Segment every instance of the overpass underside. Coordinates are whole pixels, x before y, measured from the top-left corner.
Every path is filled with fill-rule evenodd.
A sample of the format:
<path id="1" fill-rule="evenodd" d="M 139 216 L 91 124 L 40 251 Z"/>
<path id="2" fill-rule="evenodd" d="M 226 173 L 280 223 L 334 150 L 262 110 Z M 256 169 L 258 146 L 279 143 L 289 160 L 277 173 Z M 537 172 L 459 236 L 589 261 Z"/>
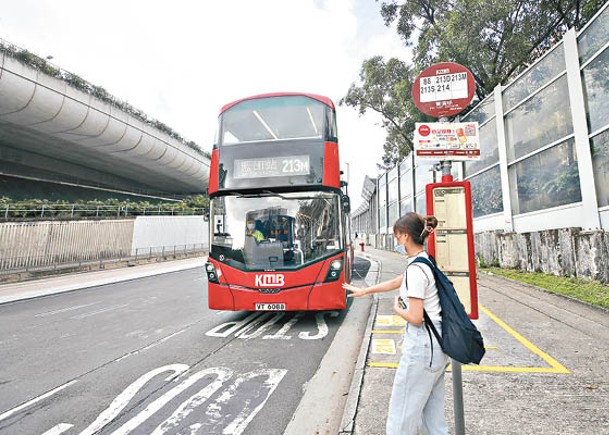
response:
<path id="1" fill-rule="evenodd" d="M 206 192 L 209 172 L 209 159 L 168 134 L 146 123 L 117 106 L 73 87 L 62 79 L 50 76 L 15 59 L 5 53 L 0 53 L 0 175 L 15 179 L 23 179 L 44 183 L 54 183 L 58 186 L 75 186 L 162 197 L 176 197 Z"/>

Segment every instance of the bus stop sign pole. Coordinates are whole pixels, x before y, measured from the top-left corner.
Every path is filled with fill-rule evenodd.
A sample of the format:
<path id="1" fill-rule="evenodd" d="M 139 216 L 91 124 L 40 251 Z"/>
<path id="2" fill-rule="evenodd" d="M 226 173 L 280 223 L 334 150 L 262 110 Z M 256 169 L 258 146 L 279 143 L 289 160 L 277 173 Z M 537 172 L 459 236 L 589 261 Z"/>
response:
<path id="1" fill-rule="evenodd" d="M 453 401 L 454 411 L 455 435 L 465 435 L 464 405 L 463 392 L 462 371 L 462 367 L 461 363 L 455 360 L 451 360 L 452 374 Z M 436 165 L 435 169 L 442 172 L 442 183 L 449 183 L 453 181 L 453 178 L 451 173 L 452 163 L 451 161 L 442 161 Z"/>
<path id="2" fill-rule="evenodd" d="M 456 115 L 465 109 L 472 99 L 475 91 L 475 79 L 469 70 L 463 66 L 452 62 L 445 62 L 432 65 L 418 75 L 412 88 L 412 96 L 416 107 L 422 112 L 432 117 L 439 118 L 439 122 L 447 122 L 449 116 Z M 455 435 L 465 435 L 462 377 L 462 367 L 458 361 L 452 360 L 452 376 L 455 424 Z M 443 159 L 434 169 L 442 171 L 442 183 L 453 183 L 451 172 L 452 164 L 448 159 Z M 427 211 L 429 212 L 431 200 L 427 197 Z M 468 256 L 472 256 L 474 252 L 469 252 Z M 477 314 L 477 297 L 476 299 L 476 316 Z M 466 213 L 472 213 L 470 208 Z M 461 205 L 467 209 L 466 204 Z M 468 231 L 473 231 L 470 227 Z"/>

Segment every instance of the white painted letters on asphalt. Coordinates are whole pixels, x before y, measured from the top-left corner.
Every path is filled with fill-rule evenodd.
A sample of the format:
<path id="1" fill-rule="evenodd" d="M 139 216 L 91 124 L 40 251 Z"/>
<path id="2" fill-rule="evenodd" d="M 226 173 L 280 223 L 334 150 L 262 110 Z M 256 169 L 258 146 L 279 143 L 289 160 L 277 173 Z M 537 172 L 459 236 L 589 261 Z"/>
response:
<path id="1" fill-rule="evenodd" d="M 171 415 L 154 429 L 152 435 L 163 435 L 167 432 L 182 428 L 187 418 L 197 408 L 207 404 L 205 411 L 198 413 L 195 420 L 188 427 L 190 434 L 201 430 L 205 433 L 219 433 L 235 435 L 243 434 L 247 426 L 264 406 L 288 371 L 284 369 L 261 369 L 242 374 L 234 374 L 233 370 L 223 367 L 205 369 L 190 375 L 157 399 L 148 404 L 145 409 L 138 413 L 112 433 L 112 435 L 124 435 L 141 430 L 141 425 L 152 416 L 168 405 L 171 401 L 202 380 L 209 378 L 208 383 L 179 405 Z M 172 364 L 152 370 L 141 376 L 117 396 L 112 402 L 80 435 L 90 435 L 98 433 L 115 420 L 145 385 L 161 374 L 170 373 L 163 380 L 168 383 L 180 380 L 188 374 L 189 366 L 182 364 Z M 14 413 L 76 382 L 73 381 L 0 416 L 6 419 Z M 46 431 L 43 435 L 60 435 L 75 426 L 68 423 L 61 423 Z M 238 412 L 228 410 L 237 408 Z M 218 392 L 214 399 L 211 397 Z"/>
<path id="2" fill-rule="evenodd" d="M 256 338 L 260 336 L 285 317 L 286 313 L 282 312 L 253 312 L 242 320 L 223 323 L 213 328 L 206 333 L 207 336 L 225 338 L 232 334 L 236 337 L 244 339 Z M 299 338 L 305 340 L 318 340 L 328 336 L 329 329 L 324 316 L 334 317 L 338 317 L 339 313 L 335 311 L 324 311 L 316 313 L 317 332 L 314 334 L 308 331 L 303 331 L 298 334 Z M 304 317 L 303 312 L 296 312 L 276 333 L 263 336 L 263 339 L 280 339 L 287 340 L 292 338 L 288 333 L 292 326 Z"/>

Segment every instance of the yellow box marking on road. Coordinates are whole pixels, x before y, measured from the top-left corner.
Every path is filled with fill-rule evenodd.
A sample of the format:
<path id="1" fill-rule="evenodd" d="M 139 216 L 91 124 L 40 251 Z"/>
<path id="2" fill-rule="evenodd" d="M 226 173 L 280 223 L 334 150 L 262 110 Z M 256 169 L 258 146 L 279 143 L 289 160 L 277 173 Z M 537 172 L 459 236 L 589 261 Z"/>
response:
<path id="1" fill-rule="evenodd" d="M 395 341 L 392 339 L 373 339 L 371 344 L 372 348 L 372 353 L 379 354 L 387 354 L 396 355 L 396 350 Z"/>
<path id="2" fill-rule="evenodd" d="M 403 329 L 399 330 L 371 330 L 372 334 L 402 334 L 404 333 Z"/>
<path id="3" fill-rule="evenodd" d="M 393 325 L 396 326 L 404 327 L 406 326 L 406 322 L 402 317 L 395 315 L 392 316 Z"/>
<path id="4" fill-rule="evenodd" d="M 522 373 L 548 373 L 565 374 L 565 372 L 559 369 L 539 367 L 523 367 L 501 366 L 486 366 L 466 365 L 462 365 L 462 370 L 465 371 L 490 372 L 499 372 Z M 395 369 L 398 367 L 398 363 L 384 362 L 369 362 L 367 366 L 377 368 L 386 368 Z M 449 365 L 446 371 L 451 371 L 453 365 Z"/>
<path id="5" fill-rule="evenodd" d="M 388 315 L 377 315 L 376 318 L 375 322 L 377 326 L 392 326 L 392 317 L 394 316 Z"/>
<path id="6" fill-rule="evenodd" d="M 557 373 L 568 374 L 571 372 L 553 358 L 535 346 L 529 341 L 492 313 L 486 308 L 479 304 L 480 310 L 511 335 L 533 353 L 540 357 L 550 365 L 552 369 L 546 369 L 545 373 Z"/>
<path id="7" fill-rule="evenodd" d="M 493 372 L 524 373 L 541 373 L 564 374 L 570 374 L 570 371 L 549 355 L 538 348 L 491 312 L 486 308 L 479 304 L 479 309 L 498 325 L 512 336 L 532 353 L 538 356 L 546 362 L 550 367 L 531 367 L 503 366 L 494 366 L 462 365 L 462 371 Z M 368 363 L 368 367 L 397 369 L 399 363 L 385 362 L 376 362 L 372 361 Z M 396 333 L 382 330 L 379 330 L 375 333 Z M 497 349 L 497 346 L 485 346 L 486 349 Z M 385 317 L 399 317 L 397 316 L 382 316 Z M 451 371 L 451 365 L 447 370 Z"/>
<path id="8" fill-rule="evenodd" d="M 399 316 L 395 315 L 377 315 L 375 323 L 378 326 L 395 326 L 404 327 L 406 323 L 405 323 L 404 319 Z"/>

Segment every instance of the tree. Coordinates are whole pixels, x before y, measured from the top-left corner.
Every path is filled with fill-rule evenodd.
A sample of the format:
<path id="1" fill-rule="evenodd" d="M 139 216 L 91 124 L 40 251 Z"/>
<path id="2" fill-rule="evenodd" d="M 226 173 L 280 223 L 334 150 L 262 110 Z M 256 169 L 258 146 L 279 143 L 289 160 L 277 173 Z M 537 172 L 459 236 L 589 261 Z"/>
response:
<path id="1" fill-rule="evenodd" d="M 411 135 L 415 122 L 424 119 L 422 114 L 418 113 L 410 97 L 412 83 L 415 77 L 413 70 L 400 60 L 391 57 L 386 63 L 380 55 L 364 61 L 360 74 L 361 86 L 352 84 L 346 96 L 340 100 L 339 104 L 357 108 L 362 115 L 371 110 L 382 115 L 382 126 L 387 130 L 387 136 L 384 148 L 383 165 L 379 165 L 386 169 L 394 166 L 411 150 L 413 145 Z"/>
<path id="2" fill-rule="evenodd" d="M 397 22 L 397 31 L 407 45 L 413 48 L 412 67 L 399 60 L 391 59 L 385 64 L 379 56 L 364 61 L 360 75 L 363 86 L 352 85 L 342 103 L 359 108 L 362 114 L 368 108 L 378 111 L 384 118 L 383 126 L 400 126 L 400 140 L 396 142 L 396 132 L 387 127 L 388 136 L 385 146 L 384 163 L 392 161 L 404 151 L 409 153 L 414 120 L 422 118 L 412 103 L 401 100 L 410 98 L 409 83 L 413 82 L 417 74 L 432 64 L 444 61 L 456 62 L 465 66 L 472 72 L 477 85 L 475 102 L 488 96 L 498 84 L 506 84 L 551 47 L 557 43 L 568 29 L 574 27 L 578 29 L 585 25 L 607 0 L 404 0 L 400 1 L 381 2 L 381 13 L 387 25 Z M 378 106 L 370 103 L 379 101 L 395 110 L 378 110 Z M 389 66 L 398 63 L 402 66 L 398 70 L 390 70 Z M 396 85 L 401 86 L 402 94 L 395 93 Z M 376 67 L 381 71 L 373 74 L 370 67 Z M 404 74 L 396 77 L 391 73 Z M 383 74 L 383 67 L 388 70 Z"/>

